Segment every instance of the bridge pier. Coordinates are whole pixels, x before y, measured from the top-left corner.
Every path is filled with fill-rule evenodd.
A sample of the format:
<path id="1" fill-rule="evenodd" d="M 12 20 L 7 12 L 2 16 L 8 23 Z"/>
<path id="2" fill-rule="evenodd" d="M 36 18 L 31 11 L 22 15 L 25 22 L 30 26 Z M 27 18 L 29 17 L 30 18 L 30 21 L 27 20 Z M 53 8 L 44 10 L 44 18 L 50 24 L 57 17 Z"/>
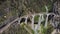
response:
<path id="1" fill-rule="evenodd" d="M 46 20 L 45 23 L 45 29 L 47 27 L 48 21 L 48 16 L 51 14 L 47 14 Z"/>
<path id="2" fill-rule="evenodd" d="M 18 24 L 20 24 L 21 18 L 18 19 Z"/>
<path id="3" fill-rule="evenodd" d="M 36 15 L 32 15 L 32 20 L 30 21 L 32 21 L 31 25 L 33 30 L 34 30 L 34 16 Z"/>
<path id="4" fill-rule="evenodd" d="M 27 24 L 27 21 L 28 17 L 29 16 L 25 17 L 25 24 Z"/>

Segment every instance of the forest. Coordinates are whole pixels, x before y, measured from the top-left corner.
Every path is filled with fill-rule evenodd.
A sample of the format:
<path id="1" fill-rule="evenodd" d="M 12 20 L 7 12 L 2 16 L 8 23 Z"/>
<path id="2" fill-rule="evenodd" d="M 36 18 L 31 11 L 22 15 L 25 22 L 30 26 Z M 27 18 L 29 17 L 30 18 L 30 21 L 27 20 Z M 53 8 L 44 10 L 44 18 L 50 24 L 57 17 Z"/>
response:
<path id="1" fill-rule="evenodd" d="M 2 33 L 0 33 L 0 34 L 60 34 L 60 0 L 0 0 L 0 32 L 3 31 Z M 25 18 L 22 17 L 25 17 L 26 15 L 28 15 L 28 17 L 26 22 L 27 22 L 27 24 L 25 23 Z M 46 22 L 47 22 L 47 27 L 46 28 L 44 27 L 45 26 L 44 24 L 45 24 L 45 20 L 47 20 Z M 32 29 L 33 28 L 32 26 L 34 26 L 35 28 L 37 28 L 36 31 L 34 29 Z M 43 16 L 40 17 L 38 14 L 43 14 Z M 20 22 L 18 21 L 19 20 L 19 18 L 22 18 L 22 20 Z M 37 24 L 40 24 L 40 21 L 41 21 L 41 25 L 39 25 L 39 28 L 38 27 Z M 46 14 L 50 14 L 51 13 L 52 14 L 47 17 L 47 15 Z M 32 22 L 31 22 L 31 19 L 32 19 Z M 31 23 L 32 23 L 32 26 L 31 26 Z M 37 14 L 37 16 L 35 16 Z M 52 15 L 53 12 L 53 15 Z M 41 18 L 39 19 L 39 18 Z M 33 20 L 34 19 L 34 21 Z M 39 20 L 41 20 L 39 21 Z M 15 22 L 13 23 L 13 22 Z M 33 22 L 35 22 L 33 23 Z M 50 23 L 50 22 L 52 22 Z M 51 24 L 51 23 L 53 23 Z M 43 13 L 44 13 L 44 14 Z M 32 15 L 32 16 L 31 16 Z M 33 18 L 34 17 L 34 18 Z M 46 17 L 47 17 L 47 18 Z M 18 20 L 17 19 L 18 19 Z M 47 19 L 48 19 L 48 20 Z M 19 23 L 18 22 L 19 22 Z M 39 22 L 39 23 L 38 23 Z"/>

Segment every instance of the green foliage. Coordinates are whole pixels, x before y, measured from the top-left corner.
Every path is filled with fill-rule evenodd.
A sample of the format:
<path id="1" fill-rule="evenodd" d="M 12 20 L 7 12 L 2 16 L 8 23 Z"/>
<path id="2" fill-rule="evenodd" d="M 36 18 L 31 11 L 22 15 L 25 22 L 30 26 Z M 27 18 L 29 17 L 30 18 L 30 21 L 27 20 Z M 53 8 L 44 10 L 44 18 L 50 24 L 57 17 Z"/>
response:
<path id="1" fill-rule="evenodd" d="M 40 30 L 37 30 L 42 34 L 47 34 L 46 31 L 47 33 L 47 28 L 44 28 L 43 24 L 42 26 L 41 24 Z"/>
<path id="2" fill-rule="evenodd" d="M 32 29 L 28 24 L 22 23 L 21 26 L 25 28 L 27 32 L 31 33 L 29 34 L 34 34 L 34 30 L 32 30 Z M 28 26 L 27 27 L 27 25 L 28 25 Z"/>
<path id="3" fill-rule="evenodd" d="M 46 12 L 45 6 L 44 6 L 40 9 L 44 12 Z"/>
<path id="4" fill-rule="evenodd" d="M 45 28 L 41 23 L 40 29 L 38 31 L 39 33 L 44 34 L 51 34 L 51 33 L 53 30 L 52 26 L 50 25 L 47 26 L 49 27 Z"/>
<path id="5" fill-rule="evenodd" d="M 35 22 L 38 22 L 39 18 L 39 16 L 35 16 L 34 18 Z"/>

